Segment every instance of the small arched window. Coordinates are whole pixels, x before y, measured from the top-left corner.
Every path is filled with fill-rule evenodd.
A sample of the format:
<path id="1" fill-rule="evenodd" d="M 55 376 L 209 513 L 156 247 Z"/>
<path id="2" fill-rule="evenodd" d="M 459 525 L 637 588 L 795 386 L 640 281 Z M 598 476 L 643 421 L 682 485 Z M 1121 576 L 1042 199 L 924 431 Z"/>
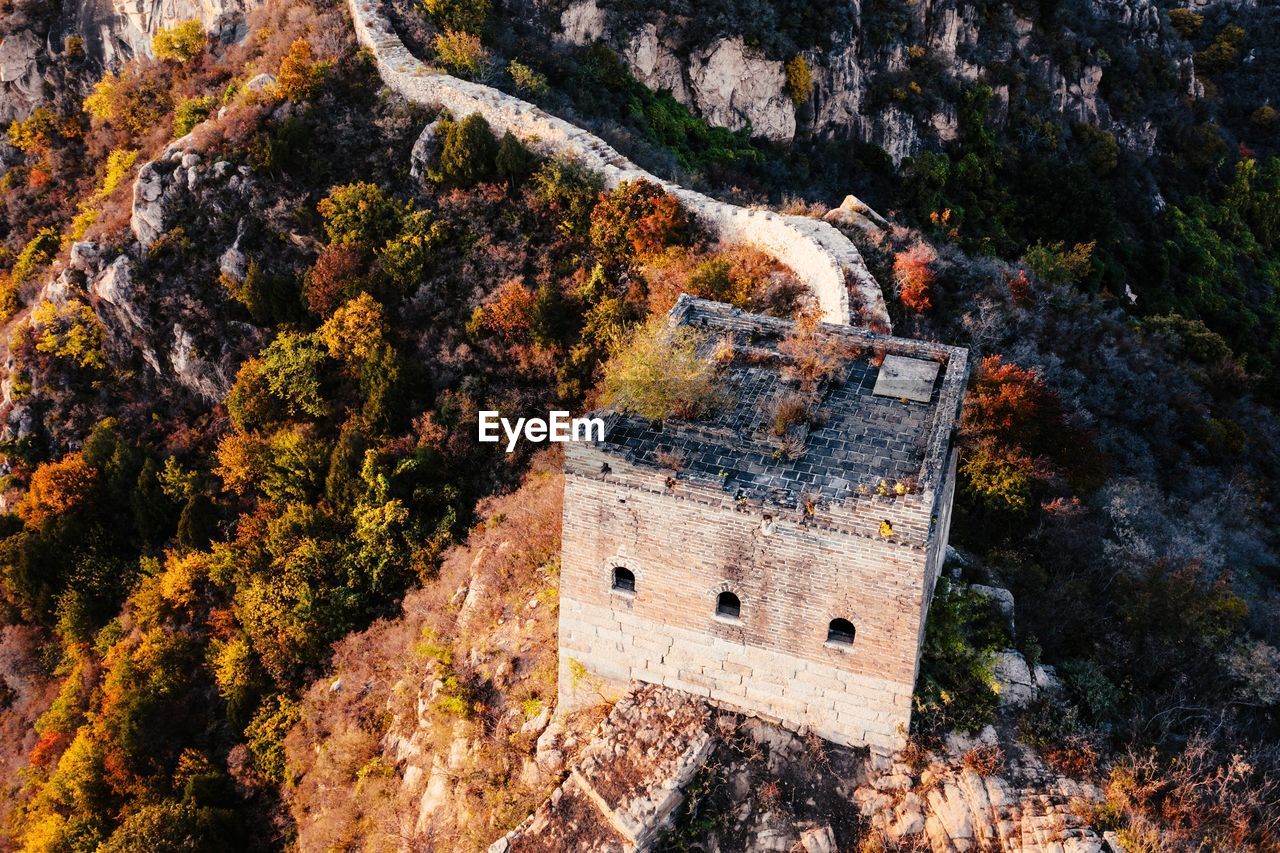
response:
<path id="1" fill-rule="evenodd" d="M 636 592 L 636 581 L 634 573 L 630 570 L 624 567 L 613 567 L 612 578 L 612 588 L 614 591 L 632 594 Z"/>
<path id="2" fill-rule="evenodd" d="M 716 609 L 716 615 L 724 618 L 735 619 L 740 618 L 741 608 L 741 604 L 739 598 L 733 593 L 729 591 L 724 591 L 718 594 Z"/>
<path id="3" fill-rule="evenodd" d="M 853 644 L 855 633 L 855 628 L 849 620 L 842 618 L 830 620 L 826 642 L 831 644 L 849 646 Z"/>

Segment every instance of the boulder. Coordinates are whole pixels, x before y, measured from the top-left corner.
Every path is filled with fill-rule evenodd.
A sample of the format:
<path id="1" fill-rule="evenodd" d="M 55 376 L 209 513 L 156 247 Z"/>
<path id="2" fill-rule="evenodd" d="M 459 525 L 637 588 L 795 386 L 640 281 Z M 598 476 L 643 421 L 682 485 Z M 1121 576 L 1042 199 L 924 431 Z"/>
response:
<path id="1" fill-rule="evenodd" d="M 1001 704 L 1017 707 L 1022 707 L 1033 701 L 1036 695 L 1036 690 L 1031 673 L 1023 656 L 1014 650 L 1006 650 L 995 654 L 994 674 L 997 681 Z"/>
<path id="2" fill-rule="evenodd" d="M 600 7 L 596 0 L 577 0 L 568 5 L 562 13 L 560 20 L 563 39 L 573 44 L 580 45 L 590 44 L 604 36 L 606 29 L 605 11 Z"/>
<path id="3" fill-rule="evenodd" d="M 165 192 L 165 177 L 155 162 L 148 162 L 142 166 L 135 180 L 130 225 L 132 233 L 144 250 L 165 231 L 166 207 L 164 198 Z"/>
<path id="4" fill-rule="evenodd" d="M 264 72 L 256 75 L 244 83 L 243 90 L 255 93 L 266 93 L 276 84 L 277 78 L 272 74 Z"/>
<path id="5" fill-rule="evenodd" d="M 1008 631 L 1011 635 L 1015 633 L 1015 602 L 1012 593 L 1008 590 L 1003 588 L 978 584 L 971 584 L 969 588 L 995 602 Z"/>

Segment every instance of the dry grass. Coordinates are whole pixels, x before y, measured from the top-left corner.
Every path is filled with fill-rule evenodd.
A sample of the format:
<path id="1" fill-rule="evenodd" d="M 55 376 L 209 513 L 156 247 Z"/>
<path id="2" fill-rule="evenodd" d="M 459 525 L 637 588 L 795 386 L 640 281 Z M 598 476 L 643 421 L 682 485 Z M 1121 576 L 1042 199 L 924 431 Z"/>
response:
<path id="1" fill-rule="evenodd" d="M 810 399 L 804 396 L 796 394 L 788 394 L 777 400 L 773 408 L 772 423 L 773 434 L 778 437 L 784 436 L 791 427 L 807 424 L 810 420 Z"/>
<path id="2" fill-rule="evenodd" d="M 997 744 L 985 744 L 973 747 L 963 755 L 963 765 L 984 777 L 996 775 L 1004 768 L 1004 753 Z"/>
<path id="3" fill-rule="evenodd" d="M 331 674 L 312 686 L 302 702 L 302 719 L 285 741 L 290 768 L 298 782 L 289 792 L 289 806 L 298 825 L 298 849 L 397 849 L 410 841 L 434 758 L 456 753 L 444 799 L 417 839 L 435 849 L 480 850 L 526 816 L 556 780 L 521 776 L 536 746 L 536 732 L 520 732 L 525 722 L 556 701 L 556 645 L 558 557 L 562 492 L 558 453 L 550 451 L 537 455 L 522 487 L 514 494 L 482 501 L 477 513 L 484 521 L 472 529 L 466 544 L 449 551 L 436 578 L 405 596 L 400 618 L 382 621 L 335 644 Z M 421 768 L 415 780 L 405 781 L 410 766 Z"/>

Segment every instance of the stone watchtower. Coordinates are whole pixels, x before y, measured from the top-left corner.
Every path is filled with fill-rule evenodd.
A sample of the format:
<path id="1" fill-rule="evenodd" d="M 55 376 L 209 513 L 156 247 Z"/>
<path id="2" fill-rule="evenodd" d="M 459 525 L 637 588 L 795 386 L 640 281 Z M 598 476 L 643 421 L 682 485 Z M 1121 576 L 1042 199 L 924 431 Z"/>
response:
<path id="1" fill-rule="evenodd" d="M 607 426 L 603 442 L 570 444 L 566 453 L 559 644 L 561 702 L 570 708 L 599 691 L 620 692 L 633 680 L 661 684 L 810 730 L 834 742 L 894 749 L 909 723 L 925 620 L 947 543 L 955 475 L 954 434 L 968 369 L 966 350 L 825 324 L 798 339 L 795 323 L 745 313 L 722 304 L 681 297 L 668 322 L 696 330 L 708 351 L 715 347 L 725 398 L 702 420 L 658 423 L 616 412 L 601 413 Z M 793 374 L 806 352 L 820 353 L 831 368 L 818 384 L 802 387 Z M 797 399 L 806 409 L 795 417 Z"/>

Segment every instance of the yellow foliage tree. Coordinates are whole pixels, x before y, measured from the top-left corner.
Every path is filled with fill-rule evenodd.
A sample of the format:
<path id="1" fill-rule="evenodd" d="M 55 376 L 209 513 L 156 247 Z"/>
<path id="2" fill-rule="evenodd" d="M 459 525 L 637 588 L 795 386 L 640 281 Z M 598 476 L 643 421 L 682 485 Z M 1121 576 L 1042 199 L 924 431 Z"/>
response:
<path id="1" fill-rule="evenodd" d="M 433 44 L 437 60 L 452 72 L 467 77 L 478 77 L 491 58 L 488 52 L 482 45 L 479 37 L 464 31 L 447 30 L 435 37 Z"/>
<path id="2" fill-rule="evenodd" d="M 217 454 L 218 463 L 216 471 L 227 489 L 237 494 L 246 495 L 252 492 L 262 473 L 265 448 L 262 440 L 256 434 L 237 432 L 225 436 L 218 445 Z"/>
<path id="3" fill-rule="evenodd" d="M 636 331 L 607 364 L 605 371 L 603 399 L 604 404 L 656 420 L 672 417 L 695 418 L 713 405 L 716 399 L 715 363 L 711 356 L 699 354 L 700 336 L 690 328 L 669 328 L 664 317 L 656 316 Z"/>
<path id="4" fill-rule="evenodd" d="M 102 183 L 92 195 L 79 204 L 79 212 L 73 220 L 68 237 L 62 242 L 67 243 L 82 239 L 90 226 L 97 220 L 99 213 L 99 206 L 111 195 L 130 174 L 139 154 L 136 150 L 122 149 L 113 149 L 108 156 Z"/>
<path id="5" fill-rule="evenodd" d="M 806 60 L 800 55 L 796 55 L 785 65 L 786 89 L 788 94 L 794 104 L 799 105 L 808 101 L 811 96 L 813 84 L 812 72 Z"/>
<path id="6" fill-rule="evenodd" d="M 152 51 L 158 59 L 185 63 L 198 56 L 203 52 L 206 40 L 204 30 L 200 21 L 193 19 L 178 24 L 173 27 L 159 30 L 152 40 Z"/>
<path id="7" fill-rule="evenodd" d="M 103 348 L 103 327 L 90 306 L 77 299 L 71 299 L 61 307 L 46 299 L 32 314 L 32 323 L 36 333 L 36 350 L 70 362 L 82 368 L 101 369 L 107 367 Z"/>
<path id="8" fill-rule="evenodd" d="M 373 358 L 382 346 L 385 326 L 382 306 L 368 293 L 363 293 L 338 308 L 319 330 L 318 336 L 331 356 L 344 362 L 363 363 Z"/>
<path id="9" fill-rule="evenodd" d="M 312 96 L 323 79 L 328 67 L 326 63 L 316 62 L 310 42 L 304 38 L 299 38 L 293 42 L 289 50 L 281 61 L 278 71 L 274 91 L 277 96 L 295 102 L 301 102 Z"/>

